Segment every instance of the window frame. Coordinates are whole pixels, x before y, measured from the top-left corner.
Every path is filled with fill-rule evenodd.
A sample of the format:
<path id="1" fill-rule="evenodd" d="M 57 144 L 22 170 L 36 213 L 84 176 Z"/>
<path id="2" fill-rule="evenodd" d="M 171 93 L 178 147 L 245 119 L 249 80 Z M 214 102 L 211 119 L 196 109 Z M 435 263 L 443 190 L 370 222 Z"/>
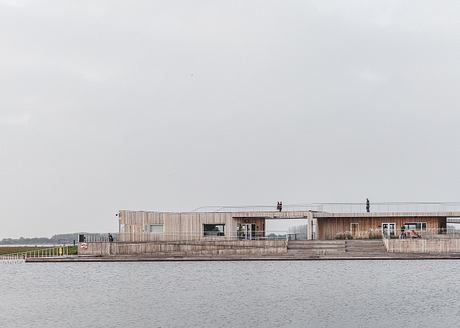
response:
<path id="1" fill-rule="evenodd" d="M 202 236 L 205 237 L 224 237 L 225 235 L 225 223 L 216 223 L 218 224 L 210 223 L 203 223 L 202 227 L 203 231 Z M 207 226 L 212 226 L 216 227 L 218 226 L 222 226 L 222 231 L 218 230 L 215 235 L 211 233 L 214 231 L 210 230 L 206 230 L 205 227 Z"/>
<path id="2" fill-rule="evenodd" d="M 156 234 L 160 234 L 164 233 L 164 224 L 145 224 L 144 228 L 144 232 L 149 233 Z M 154 231 L 153 227 L 161 227 L 161 231 Z"/>
<path id="3" fill-rule="evenodd" d="M 414 230 L 420 232 L 426 232 L 427 230 L 427 222 L 419 221 L 414 221 L 412 222 L 405 222 L 403 226 L 404 226 L 405 230 Z M 410 228 L 409 225 L 415 225 L 415 230 L 414 228 Z M 418 228 L 418 225 L 420 225 L 420 228 Z"/>

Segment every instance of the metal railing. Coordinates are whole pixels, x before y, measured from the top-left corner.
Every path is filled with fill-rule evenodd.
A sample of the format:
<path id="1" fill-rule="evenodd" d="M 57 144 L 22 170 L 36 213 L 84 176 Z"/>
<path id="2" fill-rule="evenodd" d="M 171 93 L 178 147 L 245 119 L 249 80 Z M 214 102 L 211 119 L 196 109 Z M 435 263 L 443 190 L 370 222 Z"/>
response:
<path id="1" fill-rule="evenodd" d="M 121 233 L 115 234 L 112 242 L 144 242 L 167 241 L 205 241 L 213 242 L 217 241 L 254 240 L 298 240 L 317 239 L 316 232 L 309 234 L 307 230 L 303 231 L 299 229 L 294 231 L 259 231 L 228 233 L 214 232 L 205 233 L 202 231 L 192 232 L 159 233 L 143 232 Z M 326 239 L 381 239 L 389 238 L 393 239 L 400 238 L 423 238 L 427 239 L 456 238 L 460 238 L 460 230 L 451 228 L 435 229 L 403 229 L 391 229 L 373 228 L 375 229 L 352 231 L 345 231 L 326 236 Z M 93 236 L 90 238 L 85 238 L 85 243 L 104 243 L 111 241 L 104 236 Z"/>
<path id="2" fill-rule="evenodd" d="M 0 258 L 0 263 L 18 263 L 25 262 L 29 258 L 52 258 L 68 256 L 70 255 L 69 248 L 71 246 L 63 245 L 65 246 L 60 246 L 49 248 L 41 248 L 34 250 L 27 251 L 1 255 Z"/>
<path id="3" fill-rule="evenodd" d="M 110 238 L 109 234 L 83 234 L 84 237 L 84 241 L 82 242 L 103 242 L 118 241 L 118 233 L 111 233 L 111 238 Z"/>
<path id="4" fill-rule="evenodd" d="M 416 229 L 400 229 L 393 231 L 387 230 L 381 235 L 385 239 L 446 239 L 460 239 L 460 230 L 448 227 L 449 228 L 438 228 Z"/>
<path id="5" fill-rule="evenodd" d="M 460 212 L 460 202 L 370 202 L 370 212 L 380 212 L 384 213 L 389 212 Z M 367 213 L 366 202 L 363 202 L 348 203 L 344 202 L 316 203 L 294 204 L 283 204 L 282 211 L 311 211 L 337 213 Z M 193 212 L 264 212 L 277 212 L 276 204 L 271 206 L 266 205 L 234 206 L 207 206 L 194 209 Z"/>
<path id="6" fill-rule="evenodd" d="M 187 232 L 165 233 L 138 232 L 128 233 L 117 233 L 112 242 L 143 242 L 166 241 L 207 241 L 211 242 L 215 241 L 236 240 L 302 240 L 307 235 L 306 232 L 273 231 L 268 232 L 264 231 L 238 232 L 234 233 L 208 232 L 198 231 L 200 232 Z M 110 242 L 107 237 L 101 236 L 100 238 L 94 236 L 90 238 L 85 236 L 85 243 Z"/>
<path id="7" fill-rule="evenodd" d="M 405 229 L 391 229 L 373 228 L 375 229 L 352 231 L 345 231 L 337 233 L 333 236 L 329 236 L 329 238 L 338 239 L 411 239 L 415 238 L 432 239 L 445 239 L 449 238 L 454 239 L 460 239 L 460 230 L 452 228 Z"/>
<path id="8" fill-rule="evenodd" d="M 460 253 L 460 231 L 455 229 L 429 229 L 421 231 L 415 231 L 411 230 L 407 231 L 401 231 L 398 236 L 384 236 L 383 241 L 387 251 L 391 253 L 412 253 L 435 254 L 456 254 Z"/>

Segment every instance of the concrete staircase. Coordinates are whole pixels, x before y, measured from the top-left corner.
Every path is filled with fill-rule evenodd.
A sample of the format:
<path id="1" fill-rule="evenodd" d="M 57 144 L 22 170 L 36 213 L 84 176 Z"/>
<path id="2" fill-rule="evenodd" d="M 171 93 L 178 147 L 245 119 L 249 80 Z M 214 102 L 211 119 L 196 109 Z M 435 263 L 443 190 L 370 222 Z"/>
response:
<path id="1" fill-rule="evenodd" d="M 388 255 L 384 244 L 382 240 L 345 240 L 345 251 L 348 255 L 357 256 L 384 256 Z"/>
<path id="2" fill-rule="evenodd" d="M 309 257 L 332 256 L 340 256 L 345 253 L 345 242 L 343 241 L 329 240 L 331 241 L 322 241 L 313 240 L 309 241 L 288 241 L 288 256 L 297 257 Z"/>
<path id="3" fill-rule="evenodd" d="M 327 240 L 325 241 L 313 240 L 307 241 L 289 241 L 288 246 L 288 256 L 295 257 L 315 258 L 330 257 L 357 257 L 355 258 L 364 257 L 391 257 L 391 254 L 387 253 L 384 244 L 382 240 Z"/>

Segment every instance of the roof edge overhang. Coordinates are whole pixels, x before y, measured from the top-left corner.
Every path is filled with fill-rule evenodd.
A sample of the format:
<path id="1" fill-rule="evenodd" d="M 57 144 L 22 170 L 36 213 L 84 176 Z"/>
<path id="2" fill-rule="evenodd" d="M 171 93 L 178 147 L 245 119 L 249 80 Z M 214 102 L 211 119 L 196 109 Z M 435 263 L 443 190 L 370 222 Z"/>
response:
<path id="1" fill-rule="evenodd" d="M 456 217 L 460 217 L 460 212 L 390 212 L 352 213 L 335 213 L 321 212 L 317 212 L 313 214 L 314 219 L 315 218 L 323 219 L 328 218 L 381 218 L 404 217 L 412 217 L 416 218 L 425 217 L 439 218 Z"/>

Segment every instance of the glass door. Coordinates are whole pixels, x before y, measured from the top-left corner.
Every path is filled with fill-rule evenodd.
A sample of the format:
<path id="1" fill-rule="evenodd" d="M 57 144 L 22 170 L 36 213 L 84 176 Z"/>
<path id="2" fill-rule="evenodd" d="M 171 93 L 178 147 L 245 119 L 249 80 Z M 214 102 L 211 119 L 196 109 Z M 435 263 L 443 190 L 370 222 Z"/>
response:
<path id="1" fill-rule="evenodd" d="M 395 235 L 395 223 L 383 223 L 382 226 L 382 232 L 384 236 L 390 237 L 394 237 Z"/>
<path id="2" fill-rule="evenodd" d="M 251 240 L 255 239 L 256 229 L 256 225 L 254 224 L 249 224 L 243 223 L 245 224 L 238 224 L 237 233 L 238 239 L 243 240 Z"/>

